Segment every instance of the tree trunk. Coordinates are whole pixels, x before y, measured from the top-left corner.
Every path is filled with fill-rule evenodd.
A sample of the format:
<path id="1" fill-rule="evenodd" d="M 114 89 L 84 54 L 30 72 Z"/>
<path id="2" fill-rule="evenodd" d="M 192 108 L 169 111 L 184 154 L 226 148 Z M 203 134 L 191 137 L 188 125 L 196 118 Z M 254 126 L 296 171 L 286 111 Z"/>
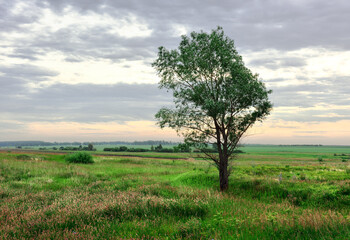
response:
<path id="1" fill-rule="evenodd" d="M 228 169 L 228 158 L 223 157 L 221 158 L 220 159 L 219 171 L 220 185 L 220 190 L 222 191 L 226 191 L 228 188 Z"/>
<path id="2" fill-rule="evenodd" d="M 219 161 L 217 164 L 219 168 L 219 172 L 220 188 L 221 191 L 226 191 L 228 188 L 228 164 L 227 145 L 227 138 L 224 133 L 222 133 L 223 135 L 224 141 L 222 144 L 221 139 L 222 139 L 221 134 L 221 130 L 216 118 L 214 118 L 215 128 L 216 128 L 217 142 L 219 157 Z"/>

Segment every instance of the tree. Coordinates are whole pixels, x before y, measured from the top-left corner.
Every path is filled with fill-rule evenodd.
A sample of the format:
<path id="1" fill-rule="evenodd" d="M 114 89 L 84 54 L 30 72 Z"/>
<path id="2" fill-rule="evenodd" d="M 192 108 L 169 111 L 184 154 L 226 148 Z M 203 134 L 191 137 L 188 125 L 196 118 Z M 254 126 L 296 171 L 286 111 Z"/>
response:
<path id="1" fill-rule="evenodd" d="M 164 148 L 162 146 L 160 143 L 159 145 L 155 147 L 155 151 L 159 152 L 160 151 Z"/>
<path id="2" fill-rule="evenodd" d="M 129 149 L 125 146 L 120 146 L 119 149 L 121 151 L 127 151 Z"/>
<path id="3" fill-rule="evenodd" d="M 93 144 L 89 143 L 88 145 L 88 149 L 89 151 L 93 151 Z"/>
<path id="4" fill-rule="evenodd" d="M 170 51 L 160 46 L 157 59 L 152 64 L 160 78 L 159 87 L 167 89 L 172 91 L 175 105 L 173 109 L 161 108 L 155 116 L 161 128 L 168 127 L 172 128 L 184 136 L 186 142 L 190 143 L 203 151 L 215 164 L 219 171 L 220 188 L 223 192 L 228 188 L 229 166 L 229 162 L 233 157 L 234 150 L 245 132 L 257 121 L 262 121 L 271 111 L 272 105 L 268 98 L 271 91 L 266 89 L 265 85 L 259 79 L 257 74 L 253 74 L 244 64 L 242 58 L 235 49 L 234 41 L 224 35 L 223 28 L 219 27 L 210 33 L 200 32 L 193 32 L 188 36 L 183 36 L 178 49 Z M 217 154 L 206 152 L 207 146 L 216 142 L 218 150 Z"/>
<path id="5" fill-rule="evenodd" d="M 183 152 L 183 153 L 187 152 L 191 152 L 190 145 L 191 144 L 185 143 L 179 143 L 178 145 L 173 147 L 175 153 L 176 152 Z"/>

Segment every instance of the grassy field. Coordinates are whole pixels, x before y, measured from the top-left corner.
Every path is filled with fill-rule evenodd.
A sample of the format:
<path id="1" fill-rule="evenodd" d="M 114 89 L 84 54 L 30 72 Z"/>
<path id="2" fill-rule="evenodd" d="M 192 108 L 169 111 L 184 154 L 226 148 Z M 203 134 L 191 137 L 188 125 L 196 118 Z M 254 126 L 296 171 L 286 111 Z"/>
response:
<path id="1" fill-rule="evenodd" d="M 26 152 L 5 151 L 0 153 L 0 239 L 192 239 L 349 239 L 350 229 L 350 147 L 298 147 L 253 146 L 242 148 L 246 153 L 237 156 L 230 179 L 230 187 L 227 193 L 218 192 L 218 171 L 207 161 L 198 159 L 198 154 L 163 154 L 154 159 L 156 153 L 127 153 L 135 155 L 130 157 L 114 156 L 94 156 L 95 163 L 88 165 L 66 163 L 63 155 L 35 152 Z"/>

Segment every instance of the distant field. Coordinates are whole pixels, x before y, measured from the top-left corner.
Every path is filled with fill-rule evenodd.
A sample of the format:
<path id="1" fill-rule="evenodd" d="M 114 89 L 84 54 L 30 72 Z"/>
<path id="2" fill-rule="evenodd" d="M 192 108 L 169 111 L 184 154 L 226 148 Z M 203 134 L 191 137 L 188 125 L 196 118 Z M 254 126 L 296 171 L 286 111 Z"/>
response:
<path id="1" fill-rule="evenodd" d="M 346 153 L 350 154 L 350 146 L 292 146 L 264 145 L 247 145 L 242 148 L 243 150 L 247 152 L 252 153 L 256 152 L 260 153 L 265 152 L 287 152 L 306 153 L 318 153 L 316 154 L 323 153 Z"/>
<path id="2" fill-rule="evenodd" d="M 60 155 L 39 151 L 17 152 L 13 150 L 4 150 L 0 152 L 0 239 L 194 239 L 349 239 L 350 231 L 350 147 L 318 147 L 248 146 L 240 149 L 246 153 L 237 155 L 230 178 L 230 187 L 227 193 L 218 192 L 218 172 L 209 161 L 198 159 L 198 154 L 158 153 L 117 153 L 131 156 L 96 156 L 104 152 L 93 152 L 95 163 L 91 165 L 67 164 L 64 159 L 64 152 Z"/>

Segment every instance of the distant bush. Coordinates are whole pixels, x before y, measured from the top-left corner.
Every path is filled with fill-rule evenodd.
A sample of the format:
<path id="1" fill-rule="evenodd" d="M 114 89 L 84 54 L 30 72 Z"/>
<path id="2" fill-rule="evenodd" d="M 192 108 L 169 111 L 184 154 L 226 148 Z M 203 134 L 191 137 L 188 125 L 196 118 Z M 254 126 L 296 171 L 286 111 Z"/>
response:
<path id="1" fill-rule="evenodd" d="M 93 149 L 93 144 L 89 143 L 87 149 L 87 150 L 92 151 L 93 151 L 94 147 Z"/>
<path id="2" fill-rule="evenodd" d="M 79 147 L 74 147 L 70 146 L 64 147 L 61 146 L 59 149 L 59 150 L 64 151 L 96 151 L 96 148 L 92 148 L 88 146 L 83 147 L 83 146 L 80 145 Z M 57 151 L 57 148 L 56 149 Z"/>
<path id="3" fill-rule="evenodd" d="M 120 146 L 119 149 L 119 151 L 127 151 L 129 149 L 125 146 Z"/>
<path id="4" fill-rule="evenodd" d="M 149 151 L 149 150 L 141 148 L 130 148 L 126 150 L 128 151 L 126 152 L 145 152 Z"/>
<path id="5" fill-rule="evenodd" d="M 174 151 L 174 149 L 170 148 L 163 148 L 159 150 L 156 152 L 169 153 L 173 153 Z"/>
<path id="6" fill-rule="evenodd" d="M 59 150 L 70 151 L 77 151 L 80 149 L 77 147 L 60 147 Z"/>
<path id="7" fill-rule="evenodd" d="M 105 148 L 102 150 L 107 151 L 116 152 L 129 151 L 127 147 L 125 146 L 121 146 L 119 147 L 109 148 Z"/>
<path id="8" fill-rule="evenodd" d="M 20 154 L 22 155 L 18 155 L 17 154 L 16 159 L 21 160 L 31 160 L 31 156 L 24 154 Z"/>
<path id="9" fill-rule="evenodd" d="M 173 152 L 191 152 L 191 149 L 189 144 L 185 143 L 182 143 L 178 144 L 179 145 L 173 147 Z"/>
<path id="10" fill-rule="evenodd" d="M 125 146 L 119 146 L 121 147 L 109 148 L 104 148 L 103 151 L 118 152 L 146 152 L 150 151 L 149 149 L 137 148 L 128 148 Z"/>
<path id="11" fill-rule="evenodd" d="M 236 153 L 245 153 L 245 152 L 239 149 L 237 149 L 232 152 Z"/>
<path id="12" fill-rule="evenodd" d="M 113 148 L 104 148 L 103 151 L 113 151 L 115 149 Z"/>
<path id="13" fill-rule="evenodd" d="M 154 149 L 156 152 L 160 152 L 163 148 L 161 144 L 159 144 L 159 145 L 154 148 Z"/>
<path id="14" fill-rule="evenodd" d="M 85 152 L 76 152 L 78 153 L 71 154 L 66 156 L 65 159 L 67 162 L 72 163 L 81 163 L 85 164 L 94 163 L 93 159 L 91 155 Z"/>

